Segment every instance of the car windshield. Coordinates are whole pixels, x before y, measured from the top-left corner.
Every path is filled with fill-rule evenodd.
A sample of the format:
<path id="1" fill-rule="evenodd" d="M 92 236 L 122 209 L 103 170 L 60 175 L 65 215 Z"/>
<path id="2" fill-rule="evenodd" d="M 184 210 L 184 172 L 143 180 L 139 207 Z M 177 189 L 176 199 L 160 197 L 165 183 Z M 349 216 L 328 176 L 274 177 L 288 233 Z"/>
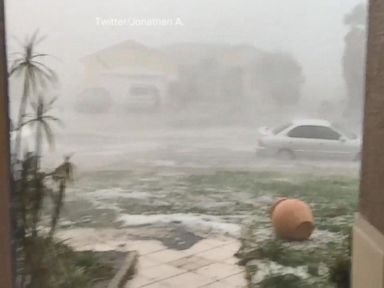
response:
<path id="1" fill-rule="evenodd" d="M 354 132 L 350 131 L 344 127 L 340 125 L 336 124 L 334 124 L 333 127 L 337 129 L 339 131 L 344 135 L 350 139 L 357 139 L 358 137 Z"/>
<path id="2" fill-rule="evenodd" d="M 285 123 L 285 124 L 277 126 L 277 127 L 272 130 L 272 133 L 275 135 L 281 132 L 290 126 L 291 126 L 292 123 Z"/>

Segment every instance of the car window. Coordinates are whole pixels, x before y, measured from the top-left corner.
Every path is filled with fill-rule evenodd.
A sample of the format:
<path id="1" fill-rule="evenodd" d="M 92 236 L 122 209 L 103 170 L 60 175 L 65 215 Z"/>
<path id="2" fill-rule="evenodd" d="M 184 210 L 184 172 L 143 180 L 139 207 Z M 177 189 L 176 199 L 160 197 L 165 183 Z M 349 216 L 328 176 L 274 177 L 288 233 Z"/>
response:
<path id="1" fill-rule="evenodd" d="M 341 135 L 339 133 L 328 127 L 316 126 L 318 127 L 314 127 L 315 131 L 315 137 L 313 137 L 319 139 L 332 140 L 339 140 Z"/>
<path id="2" fill-rule="evenodd" d="M 302 125 L 304 126 L 300 126 L 293 128 L 290 132 L 289 130 L 288 136 L 294 138 L 320 139 L 329 140 L 336 140 L 340 139 L 340 134 L 328 127 L 320 126 L 306 125 Z"/>
<path id="3" fill-rule="evenodd" d="M 314 135 L 313 126 L 298 126 L 289 131 L 288 136 L 294 138 L 315 138 L 313 137 Z"/>

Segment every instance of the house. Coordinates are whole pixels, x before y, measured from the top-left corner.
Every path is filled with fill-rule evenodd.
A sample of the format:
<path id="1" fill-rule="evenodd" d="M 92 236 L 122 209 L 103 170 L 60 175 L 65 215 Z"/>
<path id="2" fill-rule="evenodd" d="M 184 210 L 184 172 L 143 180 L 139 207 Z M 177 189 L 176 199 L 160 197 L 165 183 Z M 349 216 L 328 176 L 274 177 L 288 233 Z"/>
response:
<path id="1" fill-rule="evenodd" d="M 176 76 L 176 66 L 168 57 L 158 50 L 152 49 L 133 41 L 125 41 L 120 43 L 88 55 L 82 59 L 84 70 L 81 93 L 79 94 L 78 105 L 84 107 L 88 105 L 94 106 L 99 104 L 91 102 L 100 101 L 100 106 L 95 109 L 100 112 L 100 108 L 104 108 L 108 107 L 114 110 L 154 110 L 158 109 L 164 105 L 168 100 L 168 90 L 170 82 L 174 80 Z M 98 94 L 93 98 L 93 94 Z"/>
<path id="2" fill-rule="evenodd" d="M 259 92 L 257 84 L 257 71 L 256 66 L 263 53 L 255 47 L 247 45 L 212 44 L 210 43 L 178 43 L 161 48 L 167 55 L 171 55 L 179 67 L 179 76 L 177 80 L 176 94 L 181 98 L 186 97 L 187 102 L 193 101 L 204 102 L 222 103 L 226 102 L 230 105 L 234 102 L 245 104 L 259 99 L 258 94 Z"/>
<path id="3" fill-rule="evenodd" d="M 82 59 L 84 67 L 84 77 L 82 90 L 78 97 L 77 109 L 83 112 L 100 113 L 108 109 L 129 110 L 150 110 L 162 111 L 162 108 L 174 108 L 178 111 L 193 108 L 198 111 L 206 114 L 216 110 L 225 113 L 237 113 L 242 117 L 254 118 L 258 111 L 268 109 L 274 109 L 277 101 L 288 99 L 294 102 L 300 97 L 300 91 L 302 80 L 301 68 L 296 64 L 295 59 L 287 61 L 284 54 L 275 53 L 267 53 L 250 45 L 235 45 L 215 43 L 177 43 L 156 48 L 151 48 L 134 41 L 125 41 L 119 44 L 101 50 L 87 56 Z"/>

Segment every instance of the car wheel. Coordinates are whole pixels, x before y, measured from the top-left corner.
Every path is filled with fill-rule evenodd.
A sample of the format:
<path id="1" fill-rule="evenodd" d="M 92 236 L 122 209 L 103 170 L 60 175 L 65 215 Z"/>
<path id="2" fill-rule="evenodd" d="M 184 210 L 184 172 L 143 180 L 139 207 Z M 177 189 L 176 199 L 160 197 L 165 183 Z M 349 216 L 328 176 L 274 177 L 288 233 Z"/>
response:
<path id="1" fill-rule="evenodd" d="M 292 160 L 296 158 L 294 152 L 288 149 L 282 149 L 278 151 L 277 155 L 279 159 L 284 160 Z"/>

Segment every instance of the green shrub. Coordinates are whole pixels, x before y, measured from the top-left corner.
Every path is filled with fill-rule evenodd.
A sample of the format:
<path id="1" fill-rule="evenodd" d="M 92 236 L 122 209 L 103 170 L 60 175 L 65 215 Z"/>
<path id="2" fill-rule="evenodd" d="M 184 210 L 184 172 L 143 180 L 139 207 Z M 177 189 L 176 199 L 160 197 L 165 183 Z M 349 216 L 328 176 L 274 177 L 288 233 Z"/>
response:
<path id="1" fill-rule="evenodd" d="M 341 248 L 333 258 L 332 256 L 332 260 L 328 266 L 329 266 L 330 275 L 329 276 L 330 281 L 335 284 L 337 288 L 350 288 L 351 268 L 351 261 L 352 257 L 351 254 L 352 234 L 352 230 L 349 226 L 349 232 L 343 243 L 342 250 Z"/>
<path id="2" fill-rule="evenodd" d="M 296 275 L 292 274 L 287 274 L 283 275 L 280 274 L 276 275 L 271 275 L 264 279 L 259 285 L 262 288 L 310 288 L 310 286 L 302 279 Z"/>
<path id="3" fill-rule="evenodd" d="M 330 266 L 330 281 L 336 285 L 336 287 L 341 288 L 348 288 L 350 287 L 351 267 L 351 260 L 349 256 L 345 255 L 341 255 L 337 257 L 336 257 L 334 261 Z"/>

